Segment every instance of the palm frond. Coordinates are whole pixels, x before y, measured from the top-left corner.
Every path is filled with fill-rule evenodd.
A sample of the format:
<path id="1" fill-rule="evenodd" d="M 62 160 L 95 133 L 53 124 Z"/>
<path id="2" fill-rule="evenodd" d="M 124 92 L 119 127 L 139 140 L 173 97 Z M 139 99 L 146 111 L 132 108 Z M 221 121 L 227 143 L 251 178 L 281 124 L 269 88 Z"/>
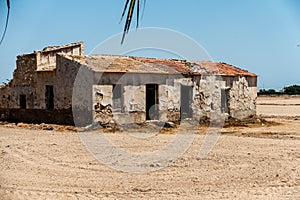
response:
<path id="1" fill-rule="evenodd" d="M 0 45 L 1 45 L 3 41 L 6 34 L 7 29 L 9 20 L 10 12 L 10 0 L 7 0 L 7 4 L 8 12 L 7 13 L 6 22 L 4 30 L 2 37 L 0 41 Z"/>
<path id="2" fill-rule="evenodd" d="M 137 23 L 136 27 L 138 28 L 139 22 L 139 17 L 140 13 L 139 15 L 140 11 L 140 0 L 138 0 L 137 11 Z"/>
<path id="3" fill-rule="evenodd" d="M 125 24 L 124 26 L 123 35 L 122 39 L 121 44 L 123 44 L 125 37 L 128 32 L 129 31 L 132 20 L 135 7 L 137 7 L 137 23 L 136 27 L 138 28 L 139 24 L 140 12 L 141 4 L 141 0 L 126 0 L 125 6 L 122 14 L 120 22 L 122 21 L 124 16 L 127 10 L 127 15 Z M 144 8 L 145 6 L 145 0 L 144 1 Z"/>
<path id="4" fill-rule="evenodd" d="M 120 22 L 121 24 L 121 20 L 122 21 L 124 16 L 127 9 L 127 8 L 129 1 L 130 0 L 126 0 L 126 3 L 121 17 Z"/>

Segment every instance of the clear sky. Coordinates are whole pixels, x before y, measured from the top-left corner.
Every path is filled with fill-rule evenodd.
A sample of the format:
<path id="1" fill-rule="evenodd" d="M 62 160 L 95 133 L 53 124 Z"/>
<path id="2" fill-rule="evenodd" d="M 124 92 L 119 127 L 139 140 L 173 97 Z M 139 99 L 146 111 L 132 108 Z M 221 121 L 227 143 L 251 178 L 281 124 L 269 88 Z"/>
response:
<path id="1" fill-rule="evenodd" d="M 259 75 L 259 88 L 272 88 L 279 89 L 290 84 L 300 84 L 300 47 L 296 47 L 300 42 L 300 0 L 294 0 L 182 0 L 147 0 L 144 15 L 140 22 L 140 27 L 158 27 L 172 29 L 187 35 L 203 46 L 215 61 L 225 62 L 246 69 Z M 0 83 L 12 78 L 15 62 L 17 55 L 31 52 L 50 45 L 57 45 L 80 41 L 85 41 L 85 53 L 89 52 L 98 44 L 113 35 L 123 31 L 123 23 L 119 24 L 120 16 L 126 0 L 112 0 L 108 1 L 100 0 L 51 0 L 47 1 L 29 0 L 11 0 L 11 14 L 6 37 L 0 48 Z M 0 0 L 0 31 L 3 32 L 6 13 L 6 0 Z"/>

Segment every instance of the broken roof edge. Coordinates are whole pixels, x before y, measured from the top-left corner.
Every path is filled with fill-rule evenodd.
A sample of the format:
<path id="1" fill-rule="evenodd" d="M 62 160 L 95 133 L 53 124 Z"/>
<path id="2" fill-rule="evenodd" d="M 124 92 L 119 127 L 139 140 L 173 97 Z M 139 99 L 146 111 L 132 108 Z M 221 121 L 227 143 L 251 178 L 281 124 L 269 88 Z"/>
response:
<path id="1" fill-rule="evenodd" d="M 74 46 L 79 46 L 77 45 L 84 46 L 84 42 L 82 41 L 78 42 L 76 42 L 63 45 L 57 46 L 48 46 L 44 48 L 42 48 L 44 49 L 39 51 L 45 52 L 54 51 L 60 49 L 66 48 Z"/>
<path id="2" fill-rule="evenodd" d="M 84 49 L 84 42 L 82 41 L 78 42 L 76 42 L 62 45 L 56 46 L 47 46 L 45 47 L 41 50 L 34 50 L 33 52 L 29 53 L 28 53 L 17 55 L 17 58 L 21 57 L 26 56 L 34 55 L 38 53 L 48 52 L 55 51 L 62 49 L 71 47 L 75 46 L 79 46 L 79 45 L 83 47 Z"/>
<path id="3" fill-rule="evenodd" d="M 257 78 L 258 75 L 249 71 L 249 70 L 235 66 L 236 65 L 229 64 L 225 62 L 218 62 L 221 64 L 227 65 L 235 68 L 239 70 L 243 71 L 247 73 L 249 73 L 249 75 L 254 76 L 256 76 Z"/>
<path id="4" fill-rule="evenodd" d="M 61 56 L 70 60 L 78 62 L 80 64 L 84 64 L 82 63 L 83 59 L 85 61 L 87 57 L 88 56 L 82 55 L 72 55 L 65 53 L 59 52 L 61 53 L 57 53 L 56 55 Z"/>
<path id="5" fill-rule="evenodd" d="M 200 62 L 196 62 L 197 66 L 199 66 L 199 69 L 210 71 L 209 73 L 213 73 L 217 75 L 226 76 L 243 76 L 252 77 L 256 77 L 258 76 L 254 73 L 248 71 L 248 70 L 240 68 L 230 64 L 223 62 L 206 61 L 202 61 Z M 219 73 L 216 73 L 217 72 Z"/>

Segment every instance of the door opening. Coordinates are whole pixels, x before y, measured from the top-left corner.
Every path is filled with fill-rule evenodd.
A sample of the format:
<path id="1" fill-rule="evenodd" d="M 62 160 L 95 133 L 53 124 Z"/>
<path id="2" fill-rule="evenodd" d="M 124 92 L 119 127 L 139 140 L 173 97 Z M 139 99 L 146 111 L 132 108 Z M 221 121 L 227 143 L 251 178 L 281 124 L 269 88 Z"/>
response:
<path id="1" fill-rule="evenodd" d="M 122 112 L 123 99 L 122 94 L 123 93 L 122 89 L 123 89 L 121 84 L 115 84 L 113 85 L 112 102 L 112 108 L 114 112 Z"/>
<path id="2" fill-rule="evenodd" d="M 229 89 L 222 89 L 221 92 L 221 112 L 224 113 L 228 113 L 229 115 L 229 110 L 228 106 L 229 102 Z"/>
<path id="3" fill-rule="evenodd" d="M 158 120 L 159 116 L 159 110 L 158 106 L 159 102 L 158 97 L 158 85 L 156 84 L 147 84 L 146 87 L 146 120 Z"/>
<path id="4" fill-rule="evenodd" d="M 181 119 L 192 118 L 192 106 L 193 92 L 193 88 L 191 86 L 187 86 L 181 85 Z"/>
<path id="5" fill-rule="evenodd" d="M 22 109 L 26 109 L 26 95 L 20 95 L 20 99 L 18 100 L 21 102 L 19 102 L 21 110 Z"/>
<path id="6" fill-rule="evenodd" d="M 53 110 L 54 108 L 54 93 L 53 86 L 51 85 L 46 85 L 45 99 L 46 107 L 47 110 Z"/>

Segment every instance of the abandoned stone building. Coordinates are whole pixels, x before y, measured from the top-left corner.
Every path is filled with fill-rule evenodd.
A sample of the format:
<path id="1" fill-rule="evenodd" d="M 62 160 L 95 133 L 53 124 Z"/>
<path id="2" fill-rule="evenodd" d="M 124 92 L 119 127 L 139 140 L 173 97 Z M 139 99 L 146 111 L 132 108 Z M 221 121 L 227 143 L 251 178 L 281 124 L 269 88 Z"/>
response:
<path id="1" fill-rule="evenodd" d="M 98 55 L 84 56 L 84 44 L 80 42 L 61 46 L 47 47 L 40 51 L 17 56 L 16 67 L 12 79 L 9 83 L 0 86 L 0 120 L 20 121 L 38 123 L 74 124 L 79 126 L 83 126 L 92 123 L 96 120 L 106 122 L 112 119 L 118 123 L 140 123 L 149 120 L 170 121 L 177 122 L 184 119 L 194 119 L 209 118 L 211 114 L 216 112 L 227 117 L 242 119 L 248 118 L 256 115 L 257 76 L 245 70 L 227 64 L 207 61 L 203 62 L 191 62 L 183 60 L 134 57 L 130 56 Z"/>

